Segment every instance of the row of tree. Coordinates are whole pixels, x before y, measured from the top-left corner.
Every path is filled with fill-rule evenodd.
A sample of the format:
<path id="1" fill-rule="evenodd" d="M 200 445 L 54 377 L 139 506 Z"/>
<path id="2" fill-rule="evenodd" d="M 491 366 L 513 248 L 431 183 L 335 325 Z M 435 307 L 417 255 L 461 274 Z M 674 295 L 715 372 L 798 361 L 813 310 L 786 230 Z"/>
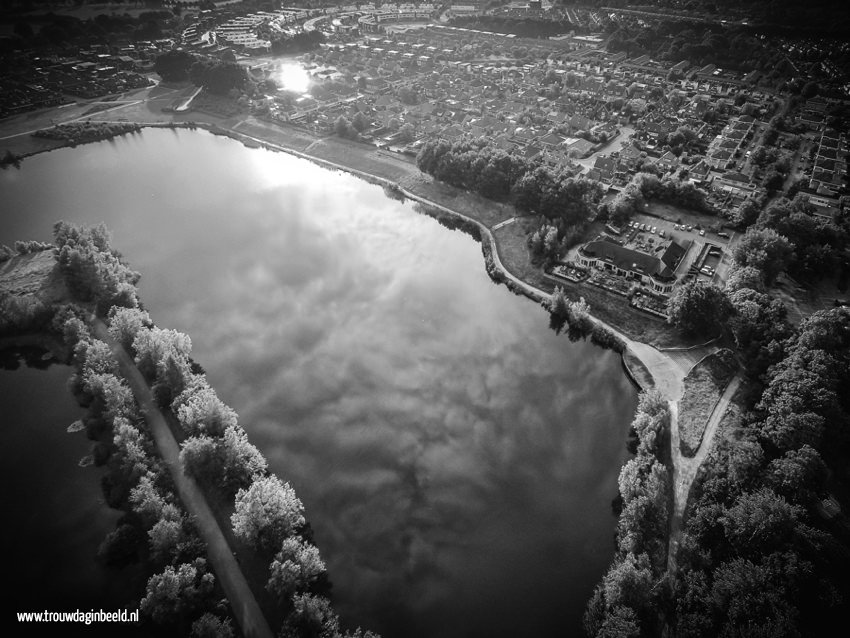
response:
<path id="1" fill-rule="evenodd" d="M 108 567 L 120 568 L 139 562 L 152 572 L 139 608 L 146 619 L 189 634 L 193 621 L 218 624 L 227 637 L 230 625 L 225 611 L 216 604 L 221 592 L 216 589 L 215 577 L 206 566 L 206 547 L 175 493 L 169 472 L 158 456 L 151 433 L 130 388 L 120 373 L 118 362 L 109 345 L 93 336 L 87 324 L 88 311 L 78 306 L 66 305 L 57 312 L 53 323 L 72 350 L 75 369 L 71 384 L 79 401 L 89 407 L 84 423 L 88 437 L 95 441 L 94 458 L 96 465 L 106 467 L 102 482 L 107 504 L 125 512 L 99 548 L 98 556 Z M 110 314 L 110 332 L 113 337 L 125 339 L 130 329 L 147 330 L 151 323 L 147 313 L 137 308 L 114 307 Z"/>
<path id="2" fill-rule="evenodd" d="M 567 224 L 585 223 L 595 212 L 595 208 L 603 194 L 601 186 L 595 181 L 575 177 L 566 171 L 553 169 L 534 159 L 530 160 L 514 152 L 507 152 L 494 146 L 485 138 L 474 139 L 465 139 L 453 143 L 443 139 L 432 139 L 425 142 L 417 155 L 417 164 L 420 169 L 439 180 L 497 201 L 511 201 L 522 212 L 544 215 L 548 220 L 560 220 Z"/>
<path id="3" fill-rule="evenodd" d="M 312 540 L 301 503 L 290 486 L 268 472 L 266 459 L 248 440 L 235 412 L 218 398 L 200 367 L 191 360 L 191 339 L 180 332 L 156 328 L 147 313 L 136 305 L 111 307 L 107 315 L 110 337 L 133 357 L 136 365 L 150 386 L 155 400 L 166 415 L 172 414 L 182 432 L 181 464 L 214 498 L 234 501 L 232 520 L 234 535 L 269 560 L 268 590 L 280 601 L 286 615 L 281 635 L 366 638 L 370 632 L 341 633 L 338 619 L 324 595 L 329 589 L 325 566 Z M 83 422 L 88 436 L 95 441 L 94 463 L 107 469 L 102 483 L 108 504 L 125 512 L 100 548 L 99 555 L 106 564 L 118 567 L 140 562 L 153 571 L 139 606 L 144 619 L 196 636 L 233 636 L 233 629 L 215 579 L 206 564 L 206 548 L 174 492 L 171 476 L 159 457 L 148 426 L 108 344 L 93 337 L 88 324 L 89 308 L 68 304 L 57 311 L 52 323 L 72 351 L 76 371 L 70 384 L 80 401 L 90 408 Z M 104 227 L 87 228 L 60 224 L 55 235 L 63 241 L 56 258 L 66 250 L 86 257 L 69 262 L 86 261 L 89 270 L 64 269 L 66 280 L 85 291 L 110 290 L 110 282 L 124 274 Z"/>
<path id="4" fill-rule="evenodd" d="M 618 637 L 656 635 L 659 630 L 658 608 L 663 605 L 666 590 L 661 586 L 667 567 L 667 530 L 669 509 L 670 471 L 663 461 L 663 444 L 670 417 L 667 403 L 656 389 L 641 394 L 632 427 L 637 439 L 636 455 L 622 468 L 618 482 L 621 507 L 616 534 L 617 549 L 614 561 L 589 601 L 584 618 L 584 627 L 588 637 Z"/>
<path id="5" fill-rule="evenodd" d="M 234 506 L 231 522 L 235 536 L 269 561 L 269 576 L 266 586 L 287 613 L 282 635 L 303 636 L 314 625 L 335 629 L 328 637 L 341 636 L 338 619 L 324 596 L 330 587 L 324 562 L 312 541 L 303 506 L 291 486 L 269 473 L 266 459 L 249 441 L 235 411 L 221 401 L 190 357 L 191 343 L 187 336 L 175 331 L 156 328 L 130 310 L 115 311 L 110 328 L 115 338 L 133 353 L 137 365 L 149 382 L 160 406 L 174 414 L 186 438 L 182 443 L 180 457 L 184 472 L 196 479 L 212 497 L 233 500 Z"/>

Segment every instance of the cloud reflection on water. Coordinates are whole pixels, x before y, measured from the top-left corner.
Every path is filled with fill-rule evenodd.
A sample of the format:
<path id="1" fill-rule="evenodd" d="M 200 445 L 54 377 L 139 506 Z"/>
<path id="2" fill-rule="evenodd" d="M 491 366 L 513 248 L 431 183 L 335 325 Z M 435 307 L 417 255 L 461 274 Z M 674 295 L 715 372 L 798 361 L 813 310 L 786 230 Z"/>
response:
<path id="1" fill-rule="evenodd" d="M 8 180 L 1 185 L 13 211 L 29 224 L 40 223 L 48 234 L 59 202 L 65 219 L 89 222 L 106 221 L 131 264 L 143 273 L 142 297 L 158 324 L 190 333 L 195 353 L 223 400 L 230 404 L 277 474 L 293 483 L 305 504 L 329 568 L 344 621 L 383 631 L 385 638 L 553 635 L 577 634 L 582 606 L 613 553 L 611 504 L 625 451 L 626 428 L 636 401 L 614 355 L 551 333 L 544 311 L 487 280 L 479 245 L 386 197 L 380 188 L 286 157 L 199 133 L 147 131 L 142 135 L 74 149 L 75 163 L 64 150 L 27 160 L 21 174 L 36 174 L 43 187 L 36 193 Z M 50 163 L 60 164 L 62 179 L 51 182 Z"/>

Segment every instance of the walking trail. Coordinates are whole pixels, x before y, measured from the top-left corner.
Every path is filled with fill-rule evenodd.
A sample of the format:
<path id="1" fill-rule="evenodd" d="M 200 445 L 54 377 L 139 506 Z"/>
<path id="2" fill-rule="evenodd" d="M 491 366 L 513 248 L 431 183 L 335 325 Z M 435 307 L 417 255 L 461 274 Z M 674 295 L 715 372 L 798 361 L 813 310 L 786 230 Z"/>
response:
<path id="1" fill-rule="evenodd" d="M 674 460 L 673 474 L 674 496 L 674 507 L 670 522 L 670 535 L 668 547 L 668 574 L 674 574 L 677 566 L 676 556 L 681 536 L 681 525 L 690 490 L 698 471 L 709 452 L 718 427 L 742 381 L 742 377 L 738 374 L 730 381 L 716 404 L 708 420 L 700 446 L 693 457 L 687 457 L 681 454 L 679 444 L 680 440 L 678 428 L 672 426 L 677 421 L 678 403 L 671 403 L 671 446 Z"/>
<path id="2" fill-rule="evenodd" d="M 195 481 L 184 473 L 179 458 L 179 447 L 143 376 L 125 349 L 113 339 L 103 321 L 94 317 L 91 322 L 95 336 L 109 345 L 118 362 L 121 373 L 127 381 L 148 424 L 161 457 L 171 473 L 178 494 L 187 512 L 192 516 L 202 540 L 206 543 L 208 558 L 235 615 L 243 636 L 247 638 L 273 638 L 273 634 L 210 507 L 203 493 Z"/>

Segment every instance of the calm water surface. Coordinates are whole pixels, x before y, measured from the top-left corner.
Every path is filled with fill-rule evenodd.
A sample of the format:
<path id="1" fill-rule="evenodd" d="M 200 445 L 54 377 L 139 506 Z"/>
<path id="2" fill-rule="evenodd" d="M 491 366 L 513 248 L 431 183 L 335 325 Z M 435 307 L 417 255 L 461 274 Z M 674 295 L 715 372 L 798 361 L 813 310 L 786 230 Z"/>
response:
<path id="1" fill-rule="evenodd" d="M 82 432 L 70 434 L 66 428 L 83 414 L 65 385 L 72 371 L 68 366 L 54 365 L 45 370 L 22 367 L 14 371 L 0 370 L 0 408 L 2 412 L 0 444 L 4 453 L 0 477 L 4 486 L 0 503 L 4 516 L 2 531 L 5 571 L 10 580 L 4 596 L 5 623 L 12 624 L 12 611 L 66 611 L 98 609 L 136 609 L 134 585 L 141 585 L 133 569 L 124 570 L 119 578 L 92 559 L 106 534 L 113 530 L 120 513 L 105 507 L 99 483 L 101 471 L 93 467 L 81 468 L 78 461 L 90 452 L 90 443 Z M 37 629 L 15 625 L 10 635 L 39 635 Z M 110 635 L 91 626 L 89 635 Z"/>
<path id="2" fill-rule="evenodd" d="M 234 141 L 200 133 L 151 130 L 143 134 L 26 159 L 21 169 L 0 172 L 0 197 L 4 203 L 0 244 L 23 238 L 49 240 L 53 221 L 106 222 L 114 234 L 114 244 L 143 275 L 140 294 L 157 324 L 189 333 L 195 358 L 203 365 L 222 399 L 238 411 L 242 423 L 278 475 L 292 483 L 303 501 L 334 583 L 335 601 L 345 624 L 378 630 L 387 638 L 578 636 L 583 606 L 612 557 L 615 520 L 610 509 L 636 398 L 615 354 L 553 334 L 542 308 L 489 282 L 478 243 L 386 197 L 382 189 L 282 154 L 246 149 Z"/>

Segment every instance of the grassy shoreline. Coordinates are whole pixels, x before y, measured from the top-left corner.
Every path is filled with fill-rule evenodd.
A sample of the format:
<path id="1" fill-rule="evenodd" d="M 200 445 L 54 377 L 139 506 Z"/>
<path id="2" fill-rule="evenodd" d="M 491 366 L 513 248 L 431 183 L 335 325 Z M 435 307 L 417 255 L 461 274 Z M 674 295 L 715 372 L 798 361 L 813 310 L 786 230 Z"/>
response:
<path id="1" fill-rule="evenodd" d="M 202 129 L 216 135 L 226 136 L 250 147 L 284 152 L 333 170 L 340 170 L 393 190 L 400 195 L 459 218 L 464 223 L 472 222 L 479 226 L 482 242 L 486 238 L 495 263 L 487 270 L 495 280 L 536 301 L 547 298 L 555 288 L 555 282 L 531 263 L 527 252 L 521 220 L 505 225 L 494 231 L 496 224 L 521 216 L 511 204 L 495 202 L 435 181 L 421 172 L 412 160 L 367 144 L 342 139 L 335 136 L 321 137 L 299 127 L 273 124 L 251 117 L 229 118 L 225 119 L 206 116 L 198 112 L 196 120 L 170 119 L 158 121 L 140 121 L 132 116 L 123 120 L 143 128 Z M 692 345 L 665 324 L 590 286 L 560 284 L 571 299 L 585 298 L 590 304 L 592 314 L 634 340 L 645 342 L 660 348 Z M 43 152 L 72 145 L 60 142 L 15 156 L 18 161 Z M 93 113 L 91 122 L 114 123 L 114 115 L 105 113 L 100 117 Z"/>

